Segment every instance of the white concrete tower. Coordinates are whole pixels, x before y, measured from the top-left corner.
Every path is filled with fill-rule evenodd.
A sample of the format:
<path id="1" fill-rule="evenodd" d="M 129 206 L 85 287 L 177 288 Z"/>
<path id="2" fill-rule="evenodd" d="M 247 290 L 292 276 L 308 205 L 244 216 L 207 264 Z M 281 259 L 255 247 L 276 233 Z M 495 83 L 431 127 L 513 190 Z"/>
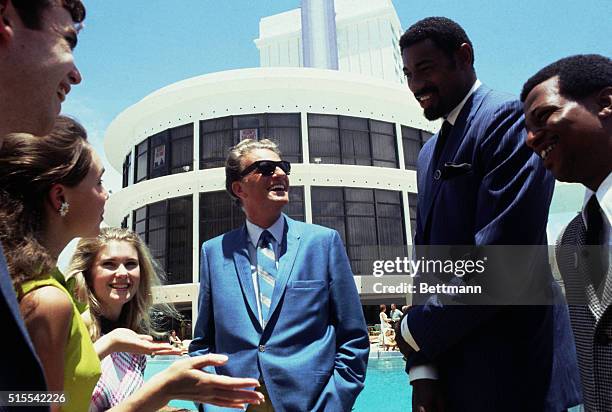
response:
<path id="1" fill-rule="evenodd" d="M 302 0 L 301 5 L 302 41 L 304 63 L 304 67 L 338 70 L 338 53 L 336 35 L 334 0 Z"/>

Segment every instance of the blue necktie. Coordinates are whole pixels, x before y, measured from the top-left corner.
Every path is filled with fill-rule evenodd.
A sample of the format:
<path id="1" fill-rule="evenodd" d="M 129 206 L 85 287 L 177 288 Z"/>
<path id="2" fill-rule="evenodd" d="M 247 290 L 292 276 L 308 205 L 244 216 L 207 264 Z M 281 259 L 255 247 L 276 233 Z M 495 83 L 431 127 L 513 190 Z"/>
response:
<path id="1" fill-rule="evenodd" d="M 277 274 L 275 253 L 272 244 L 272 235 L 266 230 L 262 232 L 259 240 L 257 250 L 257 276 L 259 288 L 259 297 L 261 305 L 263 324 L 264 328 L 268 319 L 272 296 L 274 289 Z"/>

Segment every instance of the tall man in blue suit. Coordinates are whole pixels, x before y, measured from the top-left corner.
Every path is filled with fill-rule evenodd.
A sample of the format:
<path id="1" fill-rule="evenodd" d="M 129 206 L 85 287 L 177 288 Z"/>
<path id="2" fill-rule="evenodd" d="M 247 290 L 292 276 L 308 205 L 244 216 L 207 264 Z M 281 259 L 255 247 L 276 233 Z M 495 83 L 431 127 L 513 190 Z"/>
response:
<path id="1" fill-rule="evenodd" d="M 24 0 L 0 0 L 0 147 L 5 135 L 15 132 L 26 132 L 41 135 L 50 131 L 59 112 L 61 104 L 72 85 L 80 82 L 80 75 L 73 61 L 72 50 L 76 44 L 77 32 L 75 26 L 85 18 L 85 9 L 80 0 L 66 1 Z M 5 357 L 0 373 L 0 391 L 42 391 L 47 388 L 42 368 L 20 314 L 19 307 L 5 260 L 0 246 L 0 323 L 3 329 L 3 346 L 10 349 L 10 356 Z M 48 407 L 28 406 L 27 411 L 49 411 Z M 0 411 L 5 410 L 1 405 Z"/>
<path id="2" fill-rule="evenodd" d="M 426 143 L 417 158 L 418 203 L 415 245 L 483 245 L 546 245 L 546 221 L 553 188 L 553 180 L 533 153 L 524 144 L 525 132 L 521 104 L 512 97 L 495 92 L 483 85 L 476 77 L 472 44 L 463 29 L 453 21 L 439 16 L 419 21 L 407 30 L 400 40 L 405 75 L 410 89 L 423 108 L 426 119 L 445 119 L 441 131 Z M 418 302 L 404 316 L 397 327 L 398 343 L 407 360 L 407 371 L 413 387 L 413 410 L 438 411 L 561 411 L 579 403 L 579 381 L 566 308 L 560 305 L 520 306 L 473 306 L 456 304 L 457 295 L 435 293 L 416 296 Z M 535 269 L 547 295 L 554 301 L 560 292 L 545 263 Z M 519 277 L 525 274 L 514 272 L 508 275 Z"/>
<path id="3" fill-rule="evenodd" d="M 266 398 L 267 410 L 251 405 L 248 410 L 302 411 L 350 411 L 364 384 L 369 347 L 367 329 L 347 255 L 337 232 L 320 226 L 294 221 L 281 212 L 288 201 L 290 163 L 282 161 L 277 146 L 269 140 L 244 140 L 230 150 L 226 163 L 226 189 L 239 202 L 245 212 L 247 220 L 244 226 L 206 242 L 202 246 L 200 278 L 199 313 L 195 329 L 195 337 L 190 346 L 191 355 L 215 352 L 229 355 L 229 363 L 217 368 L 217 372 L 224 375 L 253 377 L 260 380 Z"/>

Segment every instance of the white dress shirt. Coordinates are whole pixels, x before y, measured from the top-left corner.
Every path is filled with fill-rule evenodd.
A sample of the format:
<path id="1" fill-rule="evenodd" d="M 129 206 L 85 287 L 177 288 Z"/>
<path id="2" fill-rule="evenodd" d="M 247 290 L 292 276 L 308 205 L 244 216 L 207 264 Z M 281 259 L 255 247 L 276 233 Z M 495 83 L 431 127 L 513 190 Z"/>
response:
<path id="1" fill-rule="evenodd" d="M 256 299 L 259 321 L 263 326 L 263 321 L 261 307 L 261 303 L 259 297 L 259 291 L 257 273 L 257 245 L 261 235 L 264 230 L 268 230 L 273 238 L 271 242 L 276 258 L 276 266 L 278 269 L 278 262 L 280 246 L 282 242 L 285 222 L 283 215 L 280 215 L 278 219 L 268 228 L 262 228 L 251 222 L 247 218 L 246 223 L 247 232 L 249 237 L 248 248 L 252 278 Z"/>
<path id="2" fill-rule="evenodd" d="M 438 379 L 437 369 L 433 365 L 427 364 L 429 365 L 420 365 L 411 367 L 409 371 L 409 376 L 410 382 L 420 379 Z M 480 80 L 476 79 L 476 80 L 469 91 L 460 103 L 452 110 L 449 113 L 444 119 L 454 126 L 457 119 L 467 100 L 482 84 Z M 401 334 L 403 339 L 417 352 L 420 350 L 419 346 L 411 334 L 408 326 L 407 317 L 405 317 L 401 324 Z"/>

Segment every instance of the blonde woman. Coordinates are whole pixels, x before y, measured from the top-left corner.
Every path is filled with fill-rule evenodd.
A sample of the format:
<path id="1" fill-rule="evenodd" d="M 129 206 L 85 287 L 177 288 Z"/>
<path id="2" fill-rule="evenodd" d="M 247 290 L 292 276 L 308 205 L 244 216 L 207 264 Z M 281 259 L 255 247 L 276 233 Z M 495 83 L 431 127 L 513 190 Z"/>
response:
<path id="1" fill-rule="evenodd" d="M 148 248 L 135 233 L 126 229 L 114 228 L 104 228 L 97 237 L 80 239 L 71 261 L 68 271 L 68 280 L 73 279 L 76 285 L 75 292 L 82 299 L 89 304 L 89 311 L 86 317 L 91 337 L 100 353 L 106 354 L 108 349 L 106 338 L 110 332 L 130 334 L 135 332 L 144 339 L 152 340 L 151 335 L 162 336 L 153 327 L 149 313 L 152 307 L 152 287 L 160 284 L 159 275 Z M 143 353 L 114 352 L 102 360 L 102 376 L 94 390 L 90 410 L 94 412 L 107 410 L 124 400 L 144 384 L 144 370 L 146 366 L 146 358 Z M 166 306 L 161 307 L 157 307 L 170 316 L 177 314 L 174 310 Z M 181 354 L 181 349 L 164 349 L 164 354 Z"/>

